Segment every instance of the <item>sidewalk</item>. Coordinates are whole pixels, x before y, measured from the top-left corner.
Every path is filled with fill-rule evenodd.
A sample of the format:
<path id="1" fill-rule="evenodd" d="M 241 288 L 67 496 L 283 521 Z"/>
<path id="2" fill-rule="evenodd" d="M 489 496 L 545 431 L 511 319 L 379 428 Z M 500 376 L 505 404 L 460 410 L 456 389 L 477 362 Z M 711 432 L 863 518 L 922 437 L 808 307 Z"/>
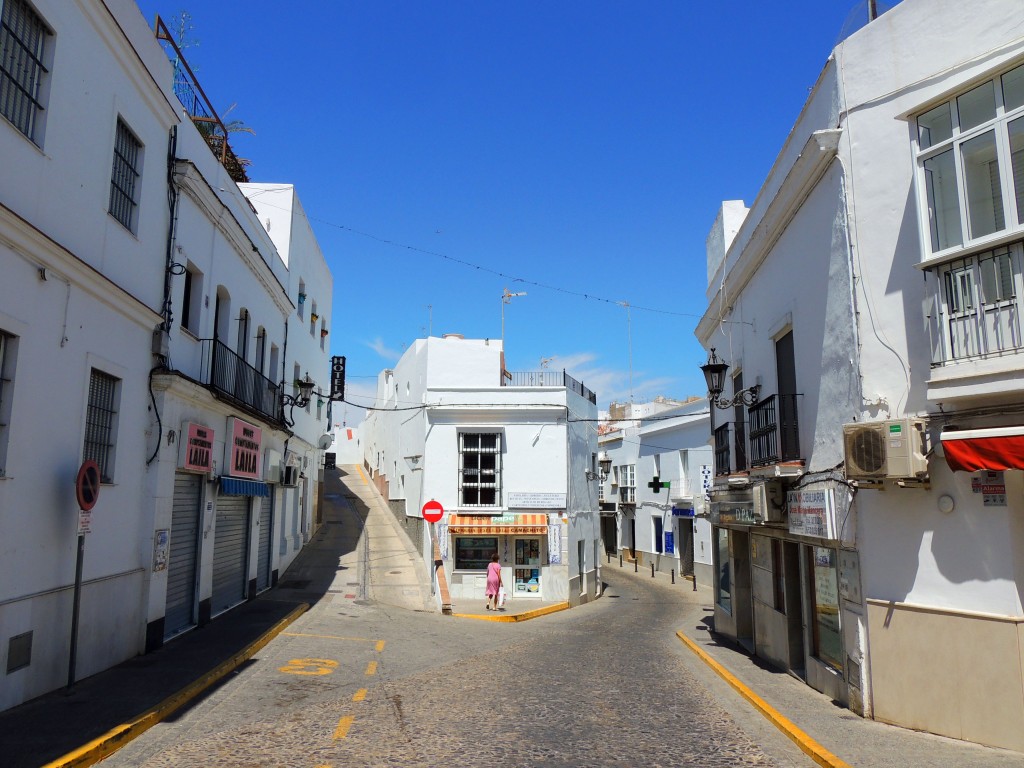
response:
<path id="1" fill-rule="evenodd" d="M 652 580 L 672 590 L 679 597 L 680 611 L 678 633 L 685 653 L 692 655 L 695 663 L 707 665 L 736 690 L 743 689 L 766 706 L 763 710 L 747 698 L 748 705 L 758 709 L 806 753 L 818 752 L 810 757 L 821 766 L 867 768 L 890 768 L 897 765 L 922 768 L 1019 768 L 1024 765 L 1024 754 L 991 748 L 864 719 L 787 673 L 770 667 L 710 630 L 713 615 L 712 592 L 709 586 L 699 585 L 696 592 L 692 592 L 692 582 L 670 585 L 670 575 L 659 573 L 652 579 L 649 570 L 636 573 L 627 563 L 621 568 L 614 561 L 602 564 L 602 569 L 612 569 L 628 578 Z"/>

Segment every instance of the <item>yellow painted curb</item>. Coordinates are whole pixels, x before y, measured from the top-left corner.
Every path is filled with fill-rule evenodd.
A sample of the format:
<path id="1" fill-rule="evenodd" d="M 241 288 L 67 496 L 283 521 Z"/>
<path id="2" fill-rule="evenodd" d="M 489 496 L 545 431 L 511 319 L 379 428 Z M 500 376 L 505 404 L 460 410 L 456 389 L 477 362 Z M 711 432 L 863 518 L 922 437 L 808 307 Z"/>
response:
<path id="1" fill-rule="evenodd" d="M 503 623 L 511 623 L 524 621 L 557 612 L 569 609 L 570 606 L 568 602 L 564 602 L 550 606 L 546 606 L 542 608 L 517 614 L 511 614 L 505 615 L 498 613 L 494 615 L 466 614 L 455 613 L 451 614 L 453 617 Z"/>
<path id="2" fill-rule="evenodd" d="M 259 638 L 245 648 L 178 692 L 172 695 L 132 721 L 120 725 L 79 748 L 47 764 L 42 768 L 67 768 L 93 765 L 116 751 L 170 715 L 253 656 L 310 607 L 304 603 L 299 605 Z"/>
<path id="3" fill-rule="evenodd" d="M 823 747 L 760 697 L 714 659 L 681 631 L 677 631 L 676 635 L 745 699 L 749 702 L 814 761 L 825 768 L 852 768 L 849 764 L 834 755 Z"/>

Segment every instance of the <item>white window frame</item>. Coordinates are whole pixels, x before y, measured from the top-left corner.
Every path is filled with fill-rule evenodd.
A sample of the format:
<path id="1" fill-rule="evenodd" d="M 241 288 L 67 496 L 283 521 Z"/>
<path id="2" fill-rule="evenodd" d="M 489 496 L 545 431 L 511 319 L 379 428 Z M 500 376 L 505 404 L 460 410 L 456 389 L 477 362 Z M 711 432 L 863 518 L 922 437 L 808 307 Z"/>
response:
<path id="1" fill-rule="evenodd" d="M 1024 190 L 1018 195 L 1015 191 L 1010 148 L 1009 124 L 1024 117 L 1024 104 L 1005 109 L 1003 77 L 1010 74 L 1019 75 L 1018 67 L 1024 68 L 1024 63 L 1018 62 L 1015 66 L 1001 71 L 982 83 L 975 83 L 941 102 L 921 110 L 912 118 L 918 132 L 912 141 L 916 164 L 916 192 L 918 201 L 920 236 L 923 262 L 937 261 L 965 250 L 982 248 L 1006 241 L 1017 233 L 1024 232 L 1024 211 L 1018 210 L 1018 197 L 1024 206 Z M 995 160 L 999 174 L 999 202 L 1004 226 L 993 232 L 972 236 L 965 165 L 963 152 L 965 144 L 991 132 L 994 138 Z M 929 186 L 924 163 L 952 150 L 954 163 L 961 242 L 938 248 L 933 242 L 932 213 L 929 203 Z M 995 114 L 980 123 L 961 129 L 957 100 L 989 84 L 994 88 Z M 927 128 L 918 122 L 920 118 L 944 106 L 948 107 L 953 135 L 933 144 L 922 139 Z M 1024 185 L 1024 173 L 1017 183 Z"/>
<path id="2" fill-rule="evenodd" d="M 459 431 L 458 436 L 459 464 L 458 469 L 458 496 L 461 507 L 501 507 L 502 499 L 502 457 L 503 435 L 499 429 L 486 431 Z M 495 448 L 467 446 L 467 438 L 491 436 L 495 438 Z M 484 468 L 482 458 L 470 461 L 471 457 L 481 457 L 485 455 L 495 455 L 494 468 Z M 483 503 L 479 501 L 481 493 L 494 490 L 494 503 Z M 467 502 L 466 490 L 475 491 L 477 495 L 477 502 Z M 466 479 L 473 476 L 480 478 L 474 482 Z M 493 478 L 485 481 L 484 477 Z"/>
<path id="3" fill-rule="evenodd" d="M 49 74 L 48 65 L 52 57 L 52 32 L 32 5 L 22 0 L 0 0 L 0 36 L 7 41 L 7 58 L 0 59 L 0 114 L 21 133 L 38 146 L 40 146 L 49 88 Z"/>
<path id="4" fill-rule="evenodd" d="M 619 466 L 619 492 L 620 502 L 625 503 L 635 503 L 636 499 L 636 490 L 635 485 L 636 469 L 635 464 L 628 464 Z"/>

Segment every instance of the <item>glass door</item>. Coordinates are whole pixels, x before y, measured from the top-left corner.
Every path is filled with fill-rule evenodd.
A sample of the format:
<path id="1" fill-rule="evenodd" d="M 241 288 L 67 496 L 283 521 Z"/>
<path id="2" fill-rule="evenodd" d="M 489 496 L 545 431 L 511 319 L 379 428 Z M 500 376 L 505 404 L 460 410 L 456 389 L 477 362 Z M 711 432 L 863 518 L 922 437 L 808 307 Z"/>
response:
<path id="1" fill-rule="evenodd" d="M 530 596 L 541 597 L 541 575 L 540 538 L 528 538 L 526 539 L 515 539 L 514 583 L 513 596 Z"/>

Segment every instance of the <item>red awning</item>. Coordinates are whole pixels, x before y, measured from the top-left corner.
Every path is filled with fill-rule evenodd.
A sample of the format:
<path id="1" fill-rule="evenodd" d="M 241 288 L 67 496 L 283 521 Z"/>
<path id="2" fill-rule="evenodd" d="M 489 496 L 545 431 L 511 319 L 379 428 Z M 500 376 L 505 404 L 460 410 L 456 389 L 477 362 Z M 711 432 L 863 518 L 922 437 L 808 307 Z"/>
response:
<path id="1" fill-rule="evenodd" d="M 1013 469 L 1024 469 L 1024 426 L 943 432 L 941 436 L 942 445 L 947 463 L 952 470 L 972 472 L 981 470 L 998 471 Z"/>

